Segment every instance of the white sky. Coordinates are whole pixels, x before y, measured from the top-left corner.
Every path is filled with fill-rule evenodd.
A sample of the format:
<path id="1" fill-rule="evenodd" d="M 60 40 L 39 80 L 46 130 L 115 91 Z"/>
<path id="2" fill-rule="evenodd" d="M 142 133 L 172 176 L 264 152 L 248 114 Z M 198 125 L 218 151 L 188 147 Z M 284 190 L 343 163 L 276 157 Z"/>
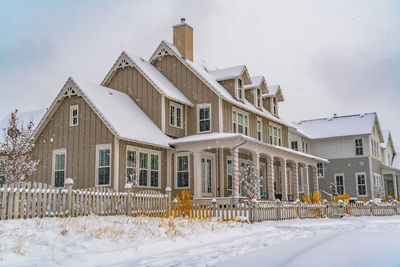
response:
<path id="1" fill-rule="evenodd" d="M 251 75 L 265 75 L 268 84 L 280 83 L 286 100 L 280 107 L 280 114 L 289 121 L 347 114 L 377 111 L 383 128 L 391 128 L 395 143 L 400 144 L 400 31 L 400 1 L 195 1 L 81 1 L 75 5 L 70 1 L 9 1 L 0 2 L 0 78 L 2 82 L 0 89 L 0 117 L 5 117 L 15 106 L 24 111 L 48 107 L 69 76 L 100 83 L 123 49 L 142 57 L 148 59 L 162 39 L 172 41 L 172 25 L 179 23 L 181 17 L 185 17 L 188 23 L 194 28 L 195 58 L 205 60 L 209 66 L 222 67 L 243 64 L 247 66 Z"/>

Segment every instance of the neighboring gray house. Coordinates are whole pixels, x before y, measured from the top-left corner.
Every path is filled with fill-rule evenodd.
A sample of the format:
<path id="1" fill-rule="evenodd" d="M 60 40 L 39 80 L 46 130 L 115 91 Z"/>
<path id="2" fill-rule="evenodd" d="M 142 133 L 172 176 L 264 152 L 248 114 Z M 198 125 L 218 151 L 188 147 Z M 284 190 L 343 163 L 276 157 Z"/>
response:
<path id="1" fill-rule="evenodd" d="M 338 193 L 348 193 L 353 197 L 357 197 L 398 196 L 398 185 L 399 173 L 395 166 L 398 162 L 390 133 L 382 130 L 376 113 L 359 114 L 343 116 L 334 115 L 334 117 L 299 121 L 294 123 L 294 127 L 289 133 L 289 141 L 292 149 L 328 159 L 329 164 L 318 164 L 319 186 L 324 198 L 331 194 L 331 184 L 335 183 Z"/>

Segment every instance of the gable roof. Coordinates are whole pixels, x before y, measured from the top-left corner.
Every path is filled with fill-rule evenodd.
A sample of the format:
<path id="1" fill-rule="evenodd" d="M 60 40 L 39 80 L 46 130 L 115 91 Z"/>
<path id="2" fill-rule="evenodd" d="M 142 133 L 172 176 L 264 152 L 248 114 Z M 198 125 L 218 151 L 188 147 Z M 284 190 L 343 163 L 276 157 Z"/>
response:
<path id="1" fill-rule="evenodd" d="M 111 79 L 119 68 L 129 67 L 133 67 L 137 69 L 161 94 L 171 99 L 176 101 L 193 107 L 193 103 L 178 89 L 163 75 L 151 64 L 147 61 L 141 58 L 123 51 L 120 56 L 116 61 L 111 69 L 102 82 L 101 85 L 106 86 Z"/>
<path id="2" fill-rule="evenodd" d="M 269 111 L 264 108 L 261 110 L 256 107 L 245 99 L 244 103 L 236 99 L 208 72 L 201 66 L 197 63 L 186 59 L 182 57 L 176 47 L 167 41 L 163 40 L 153 54 L 149 61 L 153 62 L 157 57 L 167 53 L 171 54 L 175 56 L 202 81 L 218 96 L 227 101 L 247 111 L 250 111 L 262 117 L 268 118 L 272 121 L 280 123 L 287 126 L 288 124 L 283 120 L 272 115 Z"/>
<path id="3" fill-rule="evenodd" d="M 119 91 L 95 84 L 81 81 L 77 82 L 73 79 L 69 78 L 53 103 L 40 123 L 40 128 L 43 128 L 51 111 L 55 106 L 57 102 L 62 100 L 63 97 L 68 90 L 73 90 L 75 94 L 82 97 L 102 120 L 114 135 L 116 135 L 121 139 L 139 142 L 164 147 L 169 147 L 169 142 L 173 140 L 164 134 L 159 128 L 141 109 L 128 95 Z"/>
<path id="4" fill-rule="evenodd" d="M 363 114 L 358 114 L 343 116 L 337 116 L 329 118 L 324 118 L 308 120 L 304 120 L 299 122 L 293 122 L 294 126 L 297 128 L 307 136 L 308 136 L 312 139 L 323 139 L 327 138 L 340 137 L 362 135 L 368 135 L 372 133 L 372 129 L 377 119 L 376 113 L 367 113 Z M 378 132 L 381 138 L 382 136 L 381 131 L 379 127 Z"/>
<path id="5" fill-rule="evenodd" d="M 274 96 L 278 98 L 276 99 L 279 101 L 284 101 L 284 99 L 282 91 L 280 85 L 268 85 L 268 90 L 269 92 L 265 94 L 263 94 L 263 98 Z"/>
<path id="6" fill-rule="evenodd" d="M 36 128 L 40 121 L 46 113 L 47 109 L 37 109 L 39 110 L 35 110 L 26 112 L 20 112 L 18 113 L 19 123 L 24 125 L 25 127 L 31 120 L 33 123 L 34 130 Z M 8 128 L 10 115 L 5 116 L 0 122 L 0 142 L 4 142 L 4 138 L 3 131 Z"/>
<path id="7" fill-rule="evenodd" d="M 395 152 L 395 146 L 394 146 L 390 130 L 385 129 L 383 130 L 382 131 L 383 139 L 384 141 L 380 144 L 382 148 L 386 149 L 390 146 L 389 145 L 392 147 L 394 154 Z"/>
<path id="8" fill-rule="evenodd" d="M 399 170 L 400 170 L 400 154 L 398 153 L 396 153 L 393 159 L 392 166 L 393 167 Z M 396 147 L 394 148 L 398 151 L 400 151 L 400 147 Z"/>
<path id="9" fill-rule="evenodd" d="M 208 72 L 216 79 L 214 80 L 220 81 L 237 78 L 238 77 L 242 75 L 244 75 L 245 80 L 244 84 L 249 84 L 253 83 L 248 73 L 247 69 L 245 65 L 238 65 L 240 66 L 235 66 L 216 70 L 210 71 Z"/>
<path id="10" fill-rule="evenodd" d="M 251 77 L 252 83 L 248 85 L 245 86 L 245 89 L 249 89 L 257 87 L 260 87 L 262 83 L 265 83 L 266 85 L 266 81 L 263 75 L 259 75 L 257 76 L 253 76 Z"/>

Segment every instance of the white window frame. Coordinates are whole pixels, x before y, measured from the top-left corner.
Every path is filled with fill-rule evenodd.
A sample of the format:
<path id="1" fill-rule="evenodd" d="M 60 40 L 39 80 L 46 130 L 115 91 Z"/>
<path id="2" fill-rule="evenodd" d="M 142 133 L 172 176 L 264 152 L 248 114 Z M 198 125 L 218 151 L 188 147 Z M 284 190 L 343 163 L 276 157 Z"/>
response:
<path id="1" fill-rule="evenodd" d="M 262 142 L 263 140 L 263 129 L 262 118 L 258 117 L 257 118 L 256 126 L 257 140 L 258 140 Z M 260 124 L 260 129 L 258 129 L 258 125 Z"/>
<path id="2" fill-rule="evenodd" d="M 110 144 L 100 144 L 96 145 L 96 152 L 95 175 L 95 183 L 96 187 L 106 187 L 111 185 L 112 175 L 112 167 L 113 163 L 112 152 L 112 145 Z M 110 149 L 110 176 L 109 183 L 100 185 L 98 182 L 98 176 L 99 172 L 98 171 L 100 166 L 99 165 L 99 150 Z"/>
<path id="3" fill-rule="evenodd" d="M 271 112 L 274 114 L 272 115 L 278 116 L 278 102 L 276 98 L 276 96 L 272 96 L 271 99 Z"/>
<path id="4" fill-rule="evenodd" d="M 362 197 L 364 197 L 368 195 L 367 183 L 367 179 L 366 172 L 357 172 L 355 173 L 357 188 L 357 196 Z M 365 185 L 364 183 L 365 187 L 365 194 L 361 195 L 360 193 L 359 195 L 359 188 L 360 184 L 358 182 L 358 175 L 364 175 Z"/>
<path id="5" fill-rule="evenodd" d="M 344 173 L 335 173 L 334 175 L 336 190 L 337 192 L 337 188 L 338 184 L 337 186 L 337 181 L 336 177 L 338 176 L 342 176 L 343 178 L 343 192 L 342 194 L 346 193 L 345 182 L 345 177 Z M 338 191 L 337 194 L 339 194 Z"/>
<path id="6" fill-rule="evenodd" d="M 238 78 L 236 80 L 236 98 L 240 100 L 243 100 L 244 98 L 244 93 L 245 95 L 244 88 L 244 83 L 242 79 Z M 239 79 L 241 82 L 241 88 L 239 88 Z M 239 90 L 241 93 L 241 98 L 239 92 Z"/>
<path id="7" fill-rule="evenodd" d="M 126 172 L 127 174 L 127 161 L 128 151 L 135 151 L 136 155 L 135 170 L 137 176 L 136 187 L 142 188 L 157 189 L 161 189 L 161 185 L 162 179 L 161 181 L 162 169 L 162 152 L 157 150 L 147 149 L 128 145 L 127 144 L 126 149 L 125 174 Z M 140 185 L 139 186 L 140 174 L 140 153 L 146 153 L 148 154 L 147 161 L 147 184 L 146 186 Z M 158 155 L 158 185 L 156 188 L 155 186 L 151 186 L 151 157 L 152 153 L 154 155 Z"/>
<path id="8" fill-rule="evenodd" d="M 282 127 L 279 125 L 274 123 L 270 123 L 269 126 L 270 134 L 269 132 L 270 140 L 271 142 L 271 135 L 272 137 L 272 145 L 276 145 L 274 143 L 275 140 L 274 129 L 276 129 L 277 135 L 277 142 L 276 146 L 282 146 Z"/>
<path id="9" fill-rule="evenodd" d="M 172 102 L 170 102 L 169 115 L 169 125 L 174 127 L 182 129 L 183 127 L 183 105 Z M 180 126 L 178 126 L 177 119 L 178 119 L 177 110 L 180 109 L 181 111 Z M 174 108 L 174 123 L 171 123 L 171 112 L 173 106 Z"/>
<path id="10" fill-rule="evenodd" d="M 138 155 L 136 149 L 130 149 L 134 147 L 130 146 L 127 146 L 126 150 L 125 167 L 125 176 L 126 174 L 125 180 L 127 184 L 128 182 L 128 169 L 133 169 L 136 176 L 138 175 L 137 170 Z M 134 166 L 128 166 L 128 152 L 131 151 L 135 153 L 135 159 Z M 135 179 L 138 180 L 138 177 Z"/>
<path id="11" fill-rule="evenodd" d="M 241 134 L 248 136 L 249 136 L 249 113 L 243 111 L 236 108 L 232 108 L 232 132 L 235 133 L 239 133 L 238 129 L 241 124 L 242 128 L 243 129 Z M 240 125 L 238 119 L 240 113 L 242 116 L 242 125 L 241 123 Z M 235 116 L 236 120 L 235 121 L 233 117 L 234 111 L 236 115 Z M 247 135 L 246 133 L 247 131 Z M 235 129 L 237 130 L 234 130 Z"/>
<path id="12" fill-rule="evenodd" d="M 71 106 L 70 107 L 70 121 L 69 126 L 74 127 L 72 126 L 77 126 L 79 123 L 79 105 L 73 105 Z M 77 110 L 75 111 L 77 111 L 76 120 L 76 124 L 73 123 L 73 119 L 75 118 L 73 115 L 73 111 Z"/>
<path id="13" fill-rule="evenodd" d="M 261 108 L 262 104 L 261 94 L 262 96 L 261 88 L 257 87 L 255 90 L 255 105 L 259 108 Z M 259 92 L 259 96 L 258 94 Z"/>
<path id="14" fill-rule="evenodd" d="M 198 104 L 197 107 L 197 133 L 210 133 L 212 130 L 212 109 L 211 104 L 207 103 L 203 104 Z M 207 131 L 200 131 L 200 109 L 204 109 L 202 108 L 209 108 L 209 113 L 210 129 Z"/>
<path id="15" fill-rule="evenodd" d="M 295 141 L 291 141 L 291 149 L 295 151 L 298 151 L 298 141 L 297 140 Z M 295 150 L 293 144 L 296 144 L 296 148 Z"/>
<path id="16" fill-rule="evenodd" d="M 52 179 L 51 183 L 55 188 L 55 165 L 56 155 L 60 155 L 64 154 L 65 155 L 64 172 L 64 182 L 66 178 L 67 162 L 67 152 L 66 148 L 62 148 L 60 149 L 54 149 L 52 155 Z M 57 187 L 60 188 L 62 187 Z M 59 169 L 58 171 L 60 171 Z"/>
<path id="17" fill-rule="evenodd" d="M 180 153 L 175 153 L 175 181 L 174 185 L 176 189 L 189 189 L 191 182 L 190 184 L 191 173 L 190 168 L 191 170 L 191 165 L 190 152 L 178 152 Z M 183 156 L 187 156 L 188 158 L 188 186 L 186 187 L 178 187 L 178 157 L 182 157 Z"/>
<path id="18" fill-rule="evenodd" d="M 363 139 L 361 138 L 358 138 L 354 139 L 354 149 L 355 155 L 356 157 L 360 157 L 364 156 L 364 150 Z M 360 149 L 361 147 L 361 152 L 363 152 L 359 155 L 357 155 L 357 149 Z M 361 141 L 361 146 L 357 146 L 357 141 Z"/>
<path id="19" fill-rule="evenodd" d="M 318 178 L 325 178 L 325 164 L 323 163 L 317 163 L 317 172 Z M 320 176 L 319 173 L 319 166 L 322 166 L 322 174 L 324 175 Z"/>

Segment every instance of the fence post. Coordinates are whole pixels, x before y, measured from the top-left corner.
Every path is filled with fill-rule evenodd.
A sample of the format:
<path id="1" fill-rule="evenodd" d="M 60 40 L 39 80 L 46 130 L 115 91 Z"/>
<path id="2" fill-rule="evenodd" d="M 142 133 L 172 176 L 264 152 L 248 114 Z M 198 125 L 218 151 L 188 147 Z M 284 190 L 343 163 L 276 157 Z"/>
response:
<path id="1" fill-rule="evenodd" d="M 216 209 L 217 201 L 214 197 L 212 200 L 212 217 L 216 217 Z"/>
<path id="2" fill-rule="evenodd" d="M 171 187 L 166 187 L 165 190 L 167 194 L 168 198 L 168 204 L 167 202 L 168 208 L 168 216 L 171 216 L 171 190 L 172 192 Z"/>
<path id="3" fill-rule="evenodd" d="M 67 198 L 69 218 L 70 217 L 72 216 L 72 192 L 73 182 L 74 184 L 73 179 L 69 178 L 67 178 L 64 183 L 65 186 L 67 186 L 68 193 Z"/>
<path id="4" fill-rule="evenodd" d="M 131 184 L 127 183 L 125 184 L 125 188 L 127 192 L 126 205 L 126 210 L 127 208 L 126 212 L 128 216 L 131 216 L 132 212 L 131 199 L 131 191 L 132 187 Z"/>
<path id="5" fill-rule="evenodd" d="M 276 203 L 277 207 L 276 211 L 277 213 L 277 220 L 281 220 L 281 203 L 279 199 L 276 199 Z"/>

